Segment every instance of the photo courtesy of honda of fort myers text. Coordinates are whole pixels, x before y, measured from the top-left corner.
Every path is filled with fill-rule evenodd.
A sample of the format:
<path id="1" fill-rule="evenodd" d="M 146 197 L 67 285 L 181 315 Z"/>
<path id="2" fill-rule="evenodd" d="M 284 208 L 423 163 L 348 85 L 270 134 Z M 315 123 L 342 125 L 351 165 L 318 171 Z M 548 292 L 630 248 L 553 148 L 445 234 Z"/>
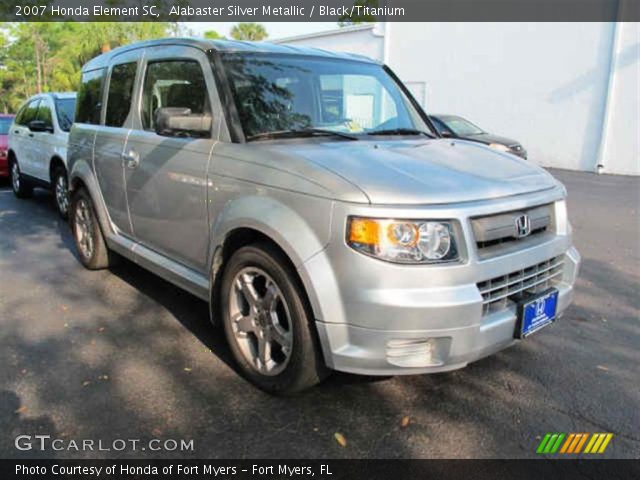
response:
<path id="1" fill-rule="evenodd" d="M 0 13 L 0 477 L 20 479 L 79 478 L 354 479 L 475 478 L 637 478 L 639 474 L 640 219 L 640 3 L 628 0 L 423 0 L 59 1 L 2 3 Z"/>

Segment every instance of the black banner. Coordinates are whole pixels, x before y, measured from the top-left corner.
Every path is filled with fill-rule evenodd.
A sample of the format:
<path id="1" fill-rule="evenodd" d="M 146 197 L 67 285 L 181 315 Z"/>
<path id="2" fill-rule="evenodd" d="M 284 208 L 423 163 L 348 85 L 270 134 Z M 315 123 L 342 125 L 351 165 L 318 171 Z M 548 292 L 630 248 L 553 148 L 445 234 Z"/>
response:
<path id="1" fill-rule="evenodd" d="M 0 460 L 1 479 L 120 479 L 125 480 L 142 479 L 199 479 L 270 480 L 299 479 L 330 480 L 391 480 L 418 479 L 453 480 L 516 479 L 521 480 L 550 478 L 567 480 L 578 479 L 640 479 L 640 460 L 599 460 L 593 459 L 559 460 L 540 459 L 536 460 L 300 460 L 23 460 Z"/>
<path id="2" fill-rule="evenodd" d="M 356 22 L 389 21 L 397 22 L 462 21 L 640 21 L 640 2 L 636 0 L 114 0 L 93 2 L 77 0 L 5 0 L 0 7 L 0 21 L 140 21 L 147 22 L 160 21 L 201 22 L 206 21 L 229 22 L 265 22 Z"/>

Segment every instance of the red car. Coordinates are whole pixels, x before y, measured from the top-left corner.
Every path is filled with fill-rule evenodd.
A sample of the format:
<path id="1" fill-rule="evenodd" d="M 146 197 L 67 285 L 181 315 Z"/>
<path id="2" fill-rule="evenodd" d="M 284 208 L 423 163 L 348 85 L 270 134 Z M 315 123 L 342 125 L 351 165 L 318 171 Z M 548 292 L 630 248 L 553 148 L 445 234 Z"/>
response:
<path id="1" fill-rule="evenodd" d="M 7 155 L 8 137 L 10 128 L 15 115 L 9 114 L 0 114 L 0 178 L 9 177 L 9 171 Z"/>

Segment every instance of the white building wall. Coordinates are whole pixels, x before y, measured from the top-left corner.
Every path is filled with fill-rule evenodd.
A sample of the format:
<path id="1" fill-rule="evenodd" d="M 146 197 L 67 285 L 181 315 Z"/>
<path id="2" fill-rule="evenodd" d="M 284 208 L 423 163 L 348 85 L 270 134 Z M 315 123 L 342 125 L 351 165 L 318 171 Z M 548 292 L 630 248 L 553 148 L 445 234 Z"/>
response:
<path id="1" fill-rule="evenodd" d="M 614 56 L 612 60 L 611 68 L 609 104 L 607 110 L 608 114 L 605 118 L 604 131 L 604 139 L 601 151 L 600 163 L 604 172 L 628 174 L 639 174 L 640 165 L 640 23 L 619 23 L 617 29 L 614 44 Z"/>
<path id="2" fill-rule="evenodd" d="M 388 23 L 371 28 L 330 32 L 322 36 L 312 35 L 283 42 L 362 54 L 387 62 L 430 113 L 449 113 L 462 115 L 490 132 L 516 139 L 528 149 L 530 160 L 542 165 L 595 172 L 597 164 L 604 164 L 604 172 L 640 175 L 638 132 L 640 94 L 638 85 L 640 64 L 638 24 L 588 23 Z"/>
<path id="3" fill-rule="evenodd" d="M 373 32 L 375 25 L 360 25 L 352 27 L 345 27 L 336 32 L 336 30 L 281 39 L 274 42 L 279 43 L 284 43 L 294 45 L 301 45 L 333 51 L 349 53 L 354 53 L 381 60 L 383 52 L 383 37 Z"/>

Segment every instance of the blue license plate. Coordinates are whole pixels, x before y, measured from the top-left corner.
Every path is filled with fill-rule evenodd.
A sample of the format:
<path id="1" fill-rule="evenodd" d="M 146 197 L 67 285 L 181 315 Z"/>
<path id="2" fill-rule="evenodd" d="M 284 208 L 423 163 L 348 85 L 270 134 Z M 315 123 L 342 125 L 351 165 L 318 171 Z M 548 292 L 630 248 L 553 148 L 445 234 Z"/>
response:
<path id="1" fill-rule="evenodd" d="M 526 337 L 553 322 L 556 318 L 558 291 L 557 289 L 550 289 L 533 298 L 524 300 L 520 305 L 519 312 L 519 322 L 520 328 L 516 335 L 520 338 Z"/>

